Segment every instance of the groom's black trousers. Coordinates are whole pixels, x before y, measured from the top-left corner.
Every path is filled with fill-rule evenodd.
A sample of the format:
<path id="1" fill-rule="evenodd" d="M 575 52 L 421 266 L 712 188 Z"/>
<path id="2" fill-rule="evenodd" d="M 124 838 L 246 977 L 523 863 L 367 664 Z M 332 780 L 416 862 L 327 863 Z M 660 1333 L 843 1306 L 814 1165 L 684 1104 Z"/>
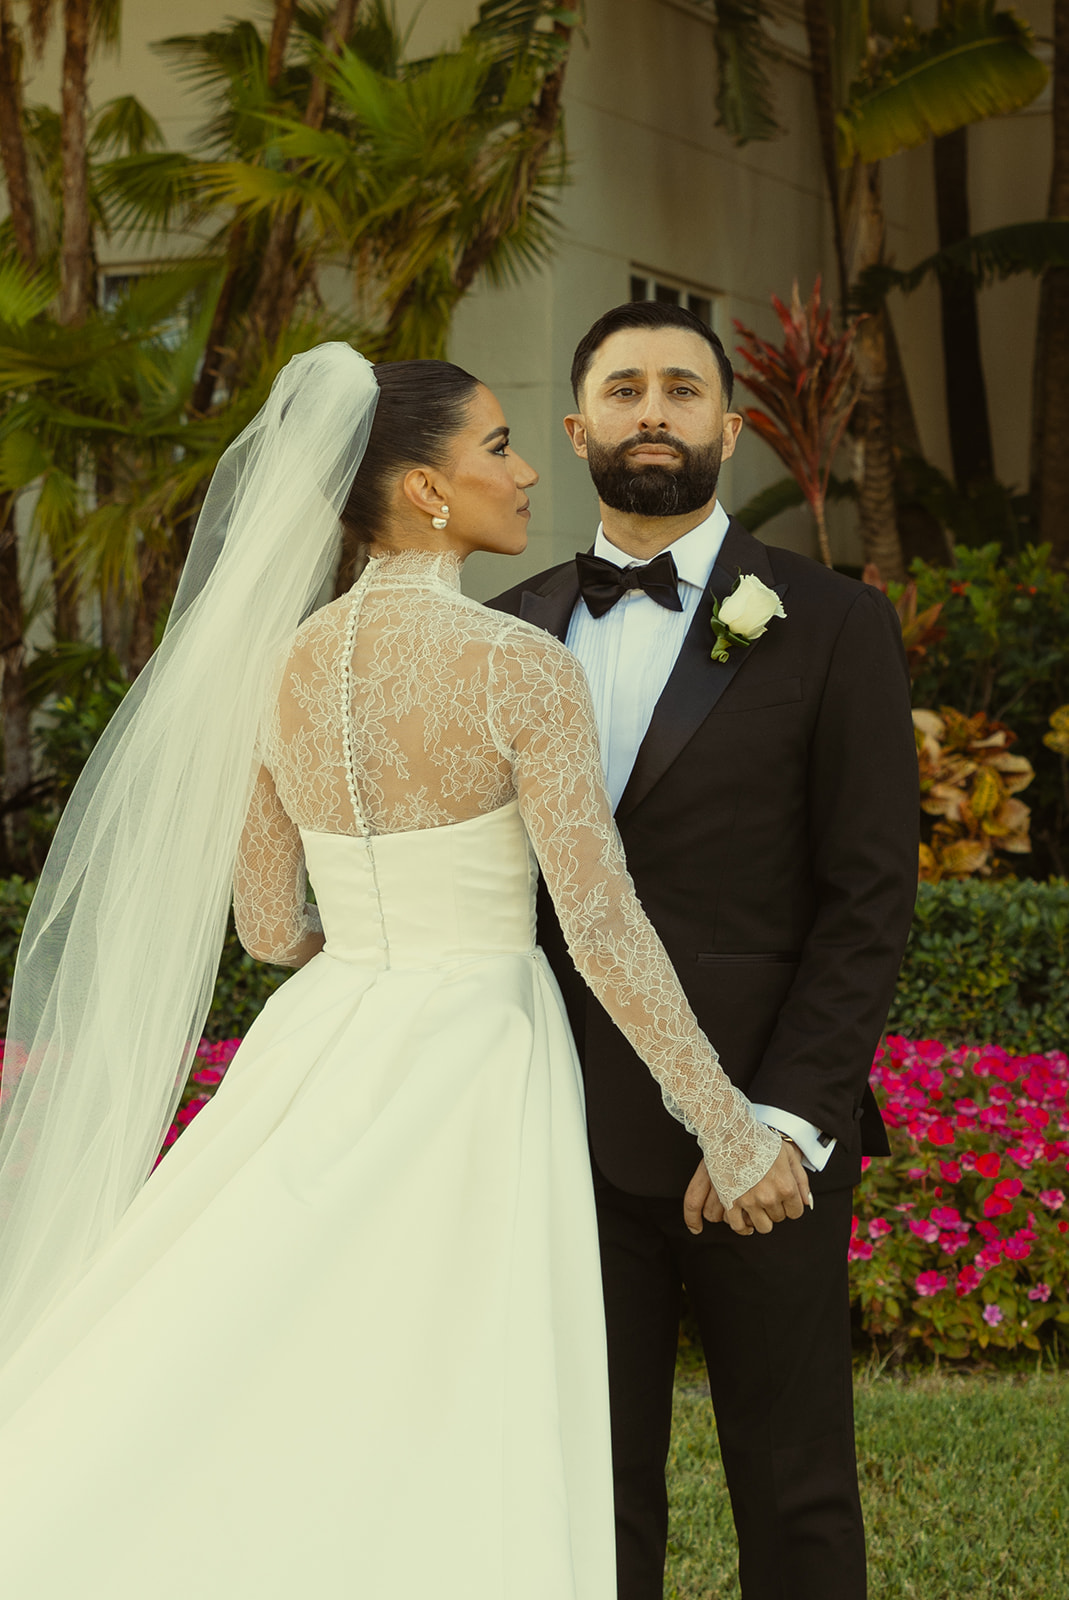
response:
<path id="1" fill-rule="evenodd" d="M 738 1533 L 743 1600 L 864 1600 L 866 1589 L 864 1533 L 857 1486 L 853 1423 L 847 1257 L 853 1191 L 820 1192 L 813 1212 L 775 1226 L 770 1235 L 737 1236 L 722 1222 L 691 1236 L 683 1220 L 682 1200 L 632 1195 L 617 1189 L 595 1169 L 607 1323 L 616 1509 L 619 1600 L 662 1600 L 668 1514 L 664 1475 L 670 1437 L 672 1397 L 682 1285 L 701 1332 L 724 1466 Z"/>

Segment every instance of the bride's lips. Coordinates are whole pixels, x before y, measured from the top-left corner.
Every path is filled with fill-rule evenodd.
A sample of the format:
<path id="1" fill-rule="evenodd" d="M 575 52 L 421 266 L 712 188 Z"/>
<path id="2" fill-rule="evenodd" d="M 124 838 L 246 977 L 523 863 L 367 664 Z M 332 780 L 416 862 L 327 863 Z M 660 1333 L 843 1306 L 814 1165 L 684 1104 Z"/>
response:
<path id="1" fill-rule="evenodd" d="M 528 501 L 518 509 L 518 515 L 525 516 L 530 516 L 530 502 Z"/>

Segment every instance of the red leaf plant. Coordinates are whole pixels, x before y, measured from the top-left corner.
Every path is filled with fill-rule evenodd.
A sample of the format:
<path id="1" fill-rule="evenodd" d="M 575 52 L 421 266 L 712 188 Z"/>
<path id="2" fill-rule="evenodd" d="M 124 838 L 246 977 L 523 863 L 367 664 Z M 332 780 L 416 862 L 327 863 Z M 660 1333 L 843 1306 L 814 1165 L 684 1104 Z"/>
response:
<path id="1" fill-rule="evenodd" d="M 826 498 L 833 460 L 860 395 L 853 352 L 858 318 L 852 320 L 838 337 L 832 334 L 830 305 L 821 307 L 821 278 L 819 274 L 806 306 L 802 305 L 795 280 L 789 309 L 775 294 L 770 297 L 785 334 L 782 348 L 762 338 L 735 318 L 735 328 L 744 342 L 736 348 L 752 371 L 738 374 L 739 380 L 766 408 L 748 407 L 741 411 L 746 420 L 779 457 L 799 485 L 814 516 L 822 561 L 832 566 L 825 516 Z"/>

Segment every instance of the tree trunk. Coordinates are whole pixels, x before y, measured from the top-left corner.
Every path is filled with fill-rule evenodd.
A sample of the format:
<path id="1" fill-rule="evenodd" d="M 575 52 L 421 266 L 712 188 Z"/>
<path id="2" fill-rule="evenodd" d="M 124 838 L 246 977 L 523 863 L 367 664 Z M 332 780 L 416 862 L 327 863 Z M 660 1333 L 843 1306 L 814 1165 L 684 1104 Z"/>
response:
<path id="1" fill-rule="evenodd" d="M 952 277 L 940 276 L 939 285 L 947 412 L 954 477 L 959 490 L 964 492 L 971 486 L 994 478 L 993 446 L 981 353 L 976 289 L 966 273 Z M 971 235 L 968 189 L 968 128 L 962 127 L 933 141 L 933 152 L 939 249 L 943 249 Z"/>
<path id="2" fill-rule="evenodd" d="M 21 82 L 21 42 L 10 13 L 10 0 L 0 0 L 0 151 L 8 195 L 9 212 L 17 250 L 24 263 L 33 270 L 37 265 L 36 221 L 22 121 Z"/>
<path id="3" fill-rule="evenodd" d="M 1069 560 L 1069 450 L 1065 449 L 1069 431 L 1069 267 L 1055 267 L 1044 272 L 1041 288 L 1035 354 L 1031 489 L 1034 519 L 1041 539 L 1051 544 L 1058 558 Z M 1048 202 L 1048 217 L 1069 219 L 1069 0 L 1053 0 L 1054 43 L 1053 100 L 1052 110 L 1053 160 Z"/>
<path id="4" fill-rule="evenodd" d="M 842 213 L 835 119 L 836 111 L 832 67 L 832 42 L 825 0 L 804 0 L 804 14 L 822 164 L 832 213 L 833 237 L 839 283 L 840 306 L 845 314 L 849 288 L 842 224 Z"/>
<path id="5" fill-rule="evenodd" d="M 0 496 L 0 714 L 2 718 L 4 763 L 2 790 L 4 805 L 3 828 L 5 871 L 30 873 L 35 869 L 28 829 L 28 807 L 6 808 L 17 796 L 29 796 L 34 781 L 30 713 L 25 694 L 25 643 L 23 635 L 23 611 L 13 495 Z"/>
<path id="6" fill-rule="evenodd" d="M 292 314 L 304 280 L 299 261 L 297 239 L 300 223 L 300 206 L 296 207 L 272 222 L 262 256 L 259 276 L 249 309 L 249 327 L 239 365 L 242 369 L 251 358 L 258 341 L 270 346 L 277 341 Z M 339 55 L 352 31 L 361 0 L 337 0 L 336 9 L 324 35 L 324 45 L 331 55 Z M 328 101 L 327 80 L 315 71 L 303 122 L 309 128 L 320 129 L 325 119 Z"/>
<path id="7" fill-rule="evenodd" d="M 60 250 L 60 321 L 67 326 L 79 326 L 87 317 L 91 296 L 92 257 L 88 181 L 87 144 L 87 85 L 91 0 L 64 0 L 65 38 L 62 78 L 62 232 Z"/>
<path id="8" fill-rule="evenodd" d="M 296 0 L 276 0 L 267 57 L 267 83 L 269 88 L 276 87 L 283 67 L 286 49 L 296 8 Z"/>
<path id="9" fill-rule="evenodd" d="M 154 651 L 156 626 L 162 609 L 173 597 L 176 585 L 173 567 L 165 552 L 156 547 L 144 546 L 140 554 L 140 594 L 133 623 L 129 648 L 128 670 L 131 680 L 143 669 Z"/>
<path id="10" fill-rule="evenodd" d="M 858 506 L 865 563 L 878 565 L 883 580 L 902 581 L 906 576 L 900 536 L 897 528 L 895 494 L 895 460 L 891 440 L 888 397 L 889 362 L 886 309 L 860 322 L 855 350 L 861 395 L 852 432 L 862 451 Z M 847 265 L 851 283 L 863 270 L 883 259 L 885 226 L 878 164 L 857 163 L 850 174 L 848 193 Z"/>

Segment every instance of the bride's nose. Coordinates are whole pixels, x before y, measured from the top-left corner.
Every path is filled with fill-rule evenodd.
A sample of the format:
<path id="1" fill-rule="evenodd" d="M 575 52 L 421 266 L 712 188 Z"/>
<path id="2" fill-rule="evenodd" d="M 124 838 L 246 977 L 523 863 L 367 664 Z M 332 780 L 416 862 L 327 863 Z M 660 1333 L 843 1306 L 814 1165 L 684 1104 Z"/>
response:
<path id="1" fill-rule="evenodd" d="M 539 480 L 539 473 L 528 463 L 521 458 L 515 458 L 515 480 L 518 488 L 525 490 L 535 485 Z"/>

